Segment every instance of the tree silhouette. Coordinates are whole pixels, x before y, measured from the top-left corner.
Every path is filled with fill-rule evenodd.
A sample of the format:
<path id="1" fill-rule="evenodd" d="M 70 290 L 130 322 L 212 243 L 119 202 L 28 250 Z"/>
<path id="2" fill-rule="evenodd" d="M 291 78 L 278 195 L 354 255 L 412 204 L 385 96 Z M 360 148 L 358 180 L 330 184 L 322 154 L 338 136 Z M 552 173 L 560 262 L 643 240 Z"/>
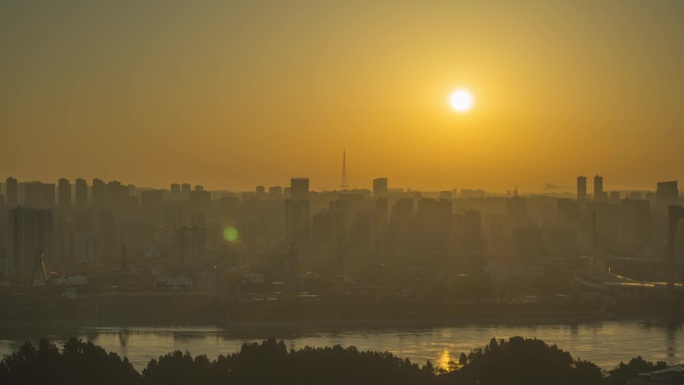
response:
<path id="1" fill-rule="evenodd" d="M 138 380 L 139 375 L 125 357 L 123 361 L 116 353 L 108 353 L 100 347 L 90 342 L 85 342 L 73 338 L 65 343 L 61 353 L 55 345 L 50 343 L 45 339 L 41 339 L 37 350 L 30 342 L 24 343 L 17 351 L 5 357 L 0 364 L 0 383 L 7 384 L 70 384 L 74 385 L 97 384 L 111 385 L 126 384 L 133 384 Z"/>
<path id="2" fill-rule="evenodd" d="M 508 384 L 515 385 L 529 385 L 542 384 L 546 385 L 599 384 L 602 380 L 602 372 L 597 366 L 585 361 L 574 361 L 569 353 L 562 350 L 553 345 L 548 345 L 541 340 L 518 337 L 512 337 L 508 341 L 491 339 L 489 344 L 481 348 L 474 349 L 468 356 L 468 364 L 459 370 L 442 376 L 441 380 L 448 381 L 454 381 L 459 384 L 474 384 L 478 382 L 482 385 Z"/>
<path id="3" fill-rule="evenodd" d="M 568 385 L 622 385 L 639 374 L 668 367 L 664 362 L 651 363 L 638 356 L 626 364 L 622 362 L 607 373 L 591 362 L 573 358 L 569 353 L 540 340 L 513 337 L 507 340 L 492 339 L 485 346 L 474 349 L 467 355 L 462 353 L 459 358 L 460 369 L 447 373 L 436 371 L 429 360 L 423 368 L 407 359 L 399 358 L 388 352 L 359 351 L 354 347 L 337 346 L 320 348 L 305 347 L 298 350 L 287 350 L 284 342 L 268 339 L 258 343 L 243 344 L 239 352 L 220 356 L 212 362 L 204 354 L 194 357 L 188 352 L 175 351 L 151 360 L 140 376 L 127 360 L 96 345 L 73 338 L 66 342 L 61 350 L 43 338 L 35 348 L 30 342 L 23 343 L 17 351 L 4 357 L 0 364 L 0 385 L 17 385 L 29 384 L 66 385 L 98 384 L 111 385 L 175 385 L 188 384 L 211 385 L 286 385 L 290 384 L 307 385 L 404 385 L 457 384 Z"/>
<path id="4" fill-rule="evenodd" d="M 641 373 L 653 371 L 667 368 L 667 363 L 660 361 L 653 363 L 654 362 L 644 360 L 641 356 L 637 356 L 629 361 L 627 364 L 621 362 L 613 369 L 608 372 L 608 377 L 606 383 L 609 385 L 626 384 L 628 379 L 635 378 Z"/>

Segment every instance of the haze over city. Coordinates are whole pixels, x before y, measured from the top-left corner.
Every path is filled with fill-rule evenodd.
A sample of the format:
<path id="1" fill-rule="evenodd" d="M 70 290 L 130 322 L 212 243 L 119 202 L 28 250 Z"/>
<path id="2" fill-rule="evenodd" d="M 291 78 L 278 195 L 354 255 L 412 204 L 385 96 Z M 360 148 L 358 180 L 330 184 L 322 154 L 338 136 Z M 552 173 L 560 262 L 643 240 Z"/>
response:
<path id="1" fill-rule="evenodd" d="M 684 373 L 684 199 L 681 148 L 684 137 L 684 1 L 398 0 L 101 1 L 0 0 L 0 384 L 141 385 L 179 384 L 484 385 L 682 385 Z"/>
<path id="2" fill-rule="evenodd" d="M 286 185 L 290 176 L 309 176 L 314 190 L 339 188 L 341 152 L 347 150 L 350 187 L 367 188 L 376 175 L 390 176 L 396 186 L 435 191 L 466 187 L 504 193 L 518 185 L 523 192 L 543 191 L 547 183 L 571 187 L 576 175 L 609 175 L 614 188 L 651 188 L 654 180 L 682 180 L 682 169 L 672 162 L 684 137 L 683 90 L 684 43 L 683 4 L 678 1 L 543 2 L 539 1 L 428 2 L 206 2 L 198 5 L 180 1 L 118 2 L 9 2 L 0 3 L 0 126 L 4 135 L 0 162 L 5 170 L 21 180 L 91 179 L 97 177 L 160 188 L 176 181 L 190 181 L 213 189 L 250 190 L 257 185 Z M 449 95 L 458 88 L 470 89 L 475 103 L 467 113 L 456 113 L 449 105 Z"/>

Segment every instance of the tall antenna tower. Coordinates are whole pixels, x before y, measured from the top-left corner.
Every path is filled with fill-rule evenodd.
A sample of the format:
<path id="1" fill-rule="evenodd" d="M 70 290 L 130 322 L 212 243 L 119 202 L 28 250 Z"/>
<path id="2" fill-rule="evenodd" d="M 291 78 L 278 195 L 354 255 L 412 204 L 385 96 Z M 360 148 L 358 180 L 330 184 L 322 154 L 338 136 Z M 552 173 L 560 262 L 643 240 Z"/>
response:
<path id="1" fill-rule="evenodd" d="M 343 152 L 343 160 L 342 177 L 340 187 L 340 191 L 346 190 L 348 187 L 347 175 L 346 170 L 346 148 Z"/>

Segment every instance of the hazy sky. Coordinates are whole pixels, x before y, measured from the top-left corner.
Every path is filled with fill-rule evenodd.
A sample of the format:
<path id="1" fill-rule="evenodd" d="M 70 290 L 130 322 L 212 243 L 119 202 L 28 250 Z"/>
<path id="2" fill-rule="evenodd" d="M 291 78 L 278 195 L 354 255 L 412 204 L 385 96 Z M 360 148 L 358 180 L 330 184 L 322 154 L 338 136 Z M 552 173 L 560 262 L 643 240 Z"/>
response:
<path id="1" fill-rule="evenodd" d="M 519 185 L 521 191 L 543 191 L 546 182 L 572 186 L 578 176 L 603 175 L 605 188 L 640 187 L 654 188 L 656 181 L 678 179 L 684 184 L 684 9 L 684 1 L 395 1 L 56 1 L 0 1 L 0 170 L 21 180 L 56 181 L 58 177 L 115 180 L 143 186 L 166 186 L 173 182 L 187 182 L 212 188 L 251 190 L 257 185 L 288 185 L 291 176 L 309 176 L 313 190 L 340 188 L 342 152 L 346 147 L 349 187 L 368 188 L 375 177 L 389 177 L 391 186 L 433 190 L 473 187 L 502 192 Z M 464 114 L 455 113 L 448 105 L 449 92 L 460 87 L 470 88 L 476 100 L 474 109 Z"/>

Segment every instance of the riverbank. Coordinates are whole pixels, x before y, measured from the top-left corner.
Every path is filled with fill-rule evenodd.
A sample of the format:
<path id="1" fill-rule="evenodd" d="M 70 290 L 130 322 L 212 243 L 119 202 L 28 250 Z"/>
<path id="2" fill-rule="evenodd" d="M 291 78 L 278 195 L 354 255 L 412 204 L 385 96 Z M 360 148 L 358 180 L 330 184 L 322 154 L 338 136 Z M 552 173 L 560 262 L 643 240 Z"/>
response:
<path id="1" fill-rule="evenodd" d="M 192 295 L 173 296 L 151 294 L 109 295 L 69 301 L 62 299 L 52 302 L 40 297 L 4 298 L 3 304 L 8 305 L 0 310 L 0 327 L 40 327 L 44 324 L 71 326 L 115 326 L 128 325 L 141 326 L 196 325 L 235 328 L 258 324 L 269 325 L 303 324 L 328 325 L 386 325 L 390 323 L 402 325 L 417 325 L 505 324 L 518 325 L 553 324 L 571 324 L 591 322 L 632 320 L 641 321 L 676 322 L 684 320 L 684 301 L 615 300 L 607 303 L 602 301 L 557 303 L 547 302 L 514 303 L 510 301 L 497 301 L 449 302 L 442 300 L 379 300 L 375 299 L 302 301 L 294 300 L 270 301 L 231 301 L 218 296 Z"/>
<path id="2" fill-rule="evenodd" d="M 334 319 L 330 318 L 306 319 L 279 319 L 272 317 L 261 319 L 239 320 L 228 320 L 224 322 L 209 322 L 179 323 L 168 320 L 152 322 L 120 322 L 89 320 L 56 320 L 44 319 L 28 321 L 0 321 L 0 328 L 5 329 L 39 330 L 48 328 L 53 329 L 70 329 L 82 327 L 142 327 L 166 327 L 170 328 L 205 327 L 238 332 L 259 330 L 264 331 L 292 332 L 316 330 L 373 329 L 381 328 L 416 329 L 442 327 L 480 325 L 526 326 L 567 325 L 621 321 L 628 322 L 651 322 L 668 324 L 684 323 L 684 311 L 615 313 L 601 310 L 588 312 L 536 312 L 510 311 L 492 312 L 485 314 L 464 314 L 452 317 L 423 317 L 417 316 L 406 318 L 356 318 Z"/>

